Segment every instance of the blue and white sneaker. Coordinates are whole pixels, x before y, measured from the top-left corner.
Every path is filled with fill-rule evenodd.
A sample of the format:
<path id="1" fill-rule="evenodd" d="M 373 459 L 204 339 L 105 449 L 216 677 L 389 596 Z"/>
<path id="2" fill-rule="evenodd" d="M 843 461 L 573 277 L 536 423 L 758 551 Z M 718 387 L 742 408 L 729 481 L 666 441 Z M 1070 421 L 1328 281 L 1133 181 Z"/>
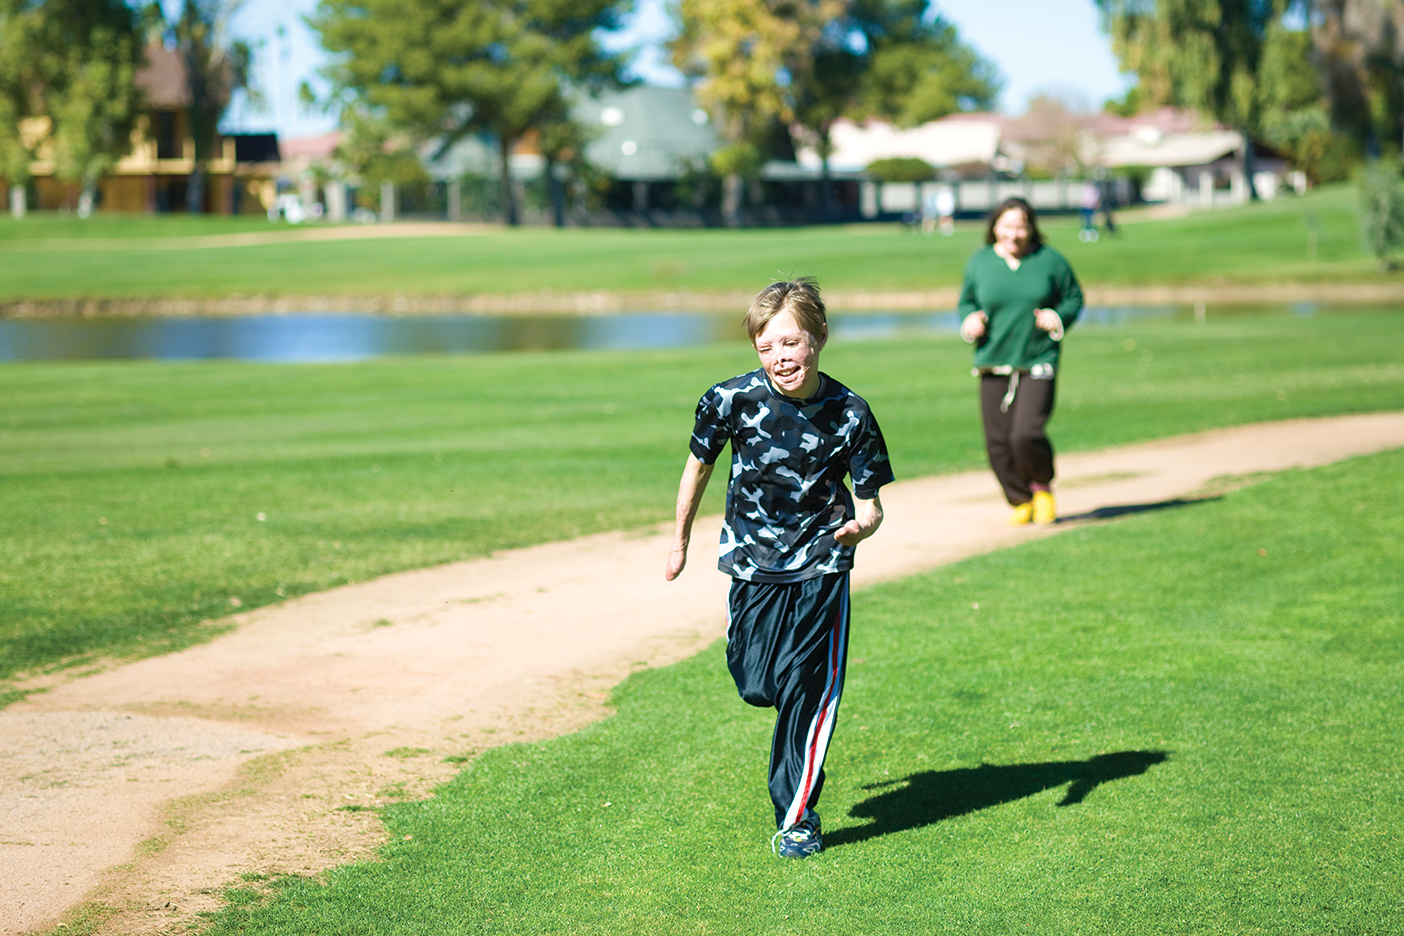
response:
<path id="1" fill-rule="evenodd" d="M 771 842 L 773 851 L 780 857 L 791 858 L 805 858 L 822 850 L 821 822 L 818 813 L 811 810 L 793 826 L 777 832 Z"/>

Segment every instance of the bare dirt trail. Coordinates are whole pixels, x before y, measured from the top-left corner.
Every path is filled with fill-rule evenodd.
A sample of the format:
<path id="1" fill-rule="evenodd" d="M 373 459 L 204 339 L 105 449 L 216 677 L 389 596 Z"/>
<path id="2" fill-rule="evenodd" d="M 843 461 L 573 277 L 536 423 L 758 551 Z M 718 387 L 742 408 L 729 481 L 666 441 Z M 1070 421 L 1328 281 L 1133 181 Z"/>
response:
<path id="1" fill-rule="evenodd" d="M 86 911 L 96 933 L 141 934 L 174 931 L 219 904 L 219 890 L 244 876 L 307 873 L 372 855 L 385 836 L 373 807 L 397 799 L 423 796 L 458 769 L 457 761 L 496 743 L 557 736 L 605 715 L 607 690 L 634 669 L 682 660 L 723 634 L 726 581 L 712 564 L 719 520 L 699 522 L 689 570 L 673 584 L 661 581 L 667 531 L 605 534 L 379 579 L 240 615 L 237 630 L 202 646 L 61 683 L 0 713 L 0 933 L 19 935 Z M 1160 503 L 1204 491 L 1210 480 L 1319 465 L 1351 456 L 1404 446 L 1404 413 L 1263 424 L 1060 458 L 1059 504 L 1065 520 L 1052 528 L 1010 528 L 993 479 L 985 471 L 900 482 L 883 490 L 887 517 L 880 534 L 862 545 L 854 581 L 859 587 L 1042 536 L 1120 508 Z"/>

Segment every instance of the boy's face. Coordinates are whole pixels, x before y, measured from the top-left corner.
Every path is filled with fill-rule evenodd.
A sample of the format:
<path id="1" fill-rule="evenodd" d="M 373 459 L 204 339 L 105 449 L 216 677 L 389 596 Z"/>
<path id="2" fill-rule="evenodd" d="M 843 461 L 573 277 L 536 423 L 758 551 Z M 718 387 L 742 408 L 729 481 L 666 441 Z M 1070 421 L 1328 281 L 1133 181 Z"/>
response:
<path id="1" fill-rule="evenodd" d="M 827 340 L 827 327 L 817 336 L 811 334 L 800 326 L 791 311 L 782 311 L 768 322 L 764 329 L 756 336 L 754 345 L 764 371 L 775 387 L 783 394 L 791 398 L 803 399 L 813 396 L 818 389 L 820 380 L 818 365 L 819 354 Z"/>

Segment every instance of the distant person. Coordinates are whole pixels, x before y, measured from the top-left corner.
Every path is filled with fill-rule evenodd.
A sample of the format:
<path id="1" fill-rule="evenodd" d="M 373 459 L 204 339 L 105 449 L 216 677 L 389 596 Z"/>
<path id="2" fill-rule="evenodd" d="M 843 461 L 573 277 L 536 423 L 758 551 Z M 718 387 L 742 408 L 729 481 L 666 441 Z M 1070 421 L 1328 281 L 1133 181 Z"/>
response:
<path id="1" fill-rule="evenodd" d="M 1101 208 L 1105 232 L 1110 236 L 1116 236 L 1119 232 L 1113 213 L 1117 206 L 1117 201 L 1115 193 L 1115 186 L 1109 182 L 1106 186 L 1105 193 L 1101 200 Z"/>
<path id="2" fill-rule="evenodd" d="M 783 857 L 803 858 L 822 850 L 821 820 L 815 809 L 824 784 L 824 764 L 844 683 L 849 617 L 849 576 L 857 543 L 876 532 L 883 518 L 878 489 L 893 479 L 882 433 L 864 400 L 818 368 L 828 334 L 824 304 L 812 279 L 768 285 L 754 300 L 744 320 L 761 367 L 709 388 L 698 403 L 688 458 L 679 488 L 675 537 L 666 562 L 665 579 L 673 581 L 684 569 L 694 517 L 716 461 L 730 442 L 731 456 L 719 568 L 731 577 L 726 662 L 742 698 L 751 705 L 778 708 L 770 758 L 769 786 L 777 827 L 771 846 Z M 844 483 L 845 474 L 853 481 L 852 495 Z"/>
<path id="3" fill-rule="evenodd" d="M 1102 203 L 1100 188 L 1095 181 L 1089 180 L 1083 184 L 1080 192 L 1079 207 L 1081 222 L 1081 226 L 1078 234 L 1079 240 L 1085 243 L 1094 242 L 1098 239 L 1098 232 L 1095 223 L 1095 217 Z"/>
<path id="4" fill-rule="evenodd" d="M 938 219 L 938 229 L 942 236 L 952 236 L 955 230 L 954 219 L 956 207 L 955 193 L 950 186 L 941 186 L 936 192 L 935 206 Z"/>
<path id="5" fill-rule="evenodd" d="M 967 263 L 959 305 L 961 338 L 976 345 L 973 371 L 980 379 L 980 399 L 987 453 L 992 468 L 1013 511 L 1011 524 L 1053 524 L 1057 510 L 1051 488 L 1054 477 L 1054 452 L 1044 430 L 1053 410 L 1061 340 L 1082 309 L 1083 294 L 1070 266 L 1062 255 L 1043 243 L 1033 208 L 1023 198 L 1006 199 L 989 217 L 985 246 Z"/>

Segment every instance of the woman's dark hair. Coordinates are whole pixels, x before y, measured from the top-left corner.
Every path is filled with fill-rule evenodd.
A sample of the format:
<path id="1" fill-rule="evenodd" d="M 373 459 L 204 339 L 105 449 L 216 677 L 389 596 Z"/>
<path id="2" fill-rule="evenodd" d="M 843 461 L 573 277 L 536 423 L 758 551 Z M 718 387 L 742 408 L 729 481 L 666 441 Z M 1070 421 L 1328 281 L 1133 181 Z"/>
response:
<path id="1" fill-rule="evenodd" d="M 1030 233 L 1027 250 L 1031 253 L 1042 245 L 1042 238 L 1038 225 L 1035 211 L 1028 201 L 1021 197 L 1009 197 L 993 210 L 988 217 L 986 236 L 985 240 L 987 244 L 995 244 L 994 227 L 999 218 L 1007 211 L 1013 209 L 1019 209 L 1025 214 L 1026 220 Z"/>

